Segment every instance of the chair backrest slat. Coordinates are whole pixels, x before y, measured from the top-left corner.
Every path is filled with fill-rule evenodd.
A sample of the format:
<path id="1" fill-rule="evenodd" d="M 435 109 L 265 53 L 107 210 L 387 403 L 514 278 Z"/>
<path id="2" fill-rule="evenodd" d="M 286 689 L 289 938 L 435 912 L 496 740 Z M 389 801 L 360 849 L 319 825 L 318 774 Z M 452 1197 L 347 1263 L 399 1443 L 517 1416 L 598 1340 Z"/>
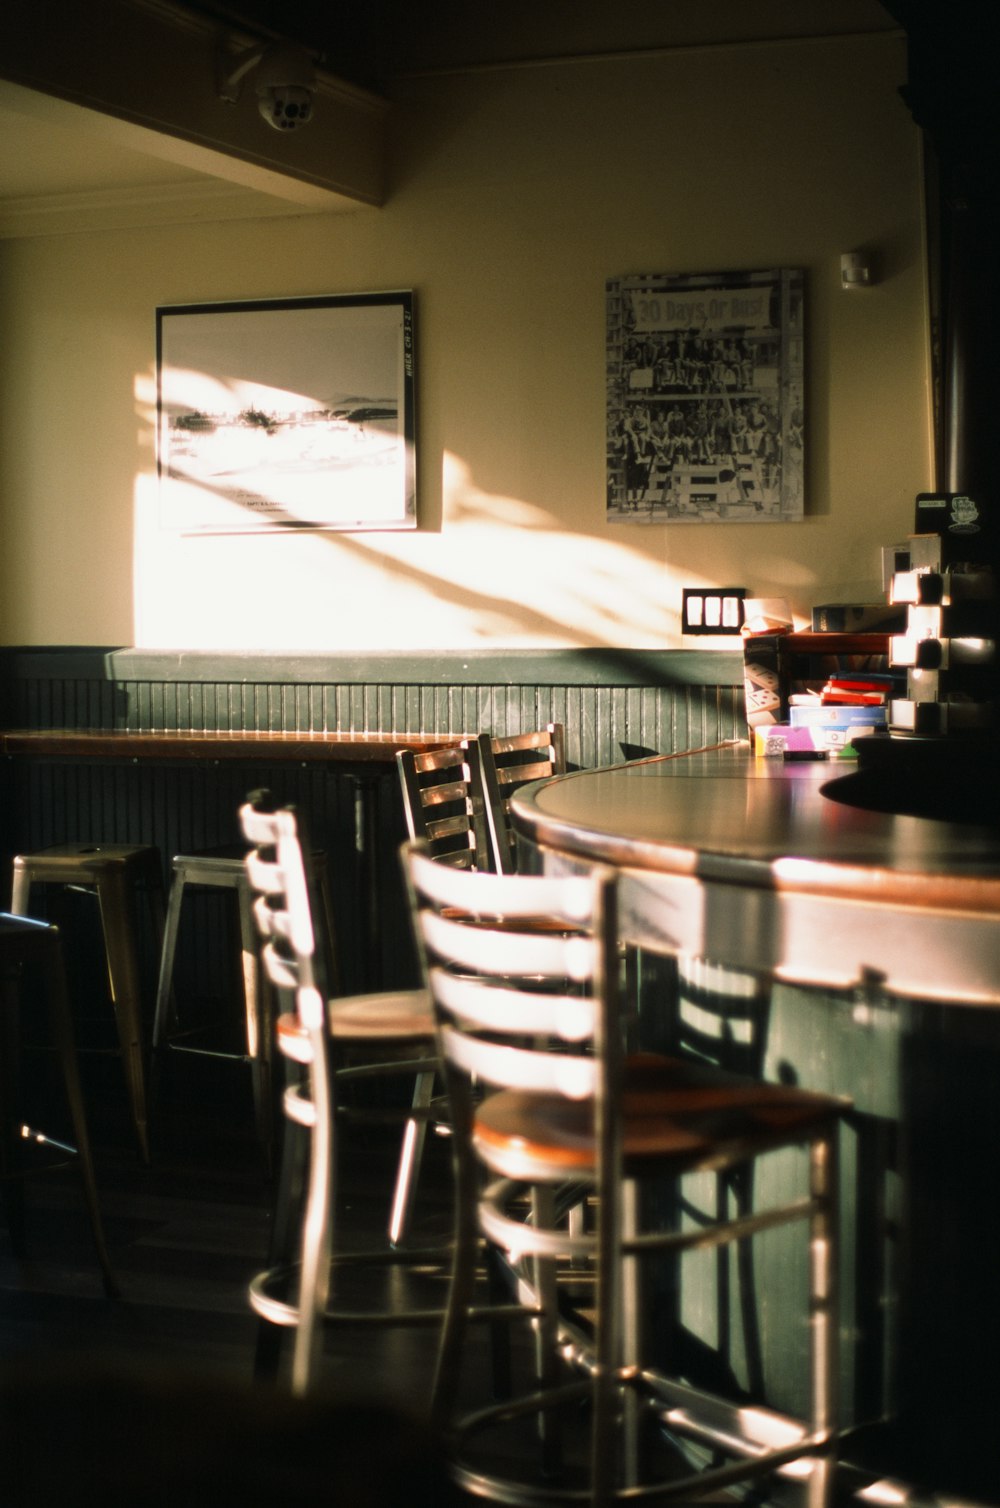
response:
<path id="1" fill-rule="evenodd" d="M 472 1076 L 486 1084 L 594 1101 L 595 1113 L 620 1078 L 622 1026 L 619 1016 L 615 876 L 607 870 L 560 878 L 444 871 L 424 843 L 410 843 L 403 850 L 416 936 L 437 1016 L 445 1065 L 467 1080 Z"/>
<path id="2" fill-rule="evenodd" d="M 242 831 L 252 845 L 245 858 L 247 878 L 254 895 L 253 912 L 262 941 L 261 960 L 272 983 L 283 993 L 294 995 L 297 1011 L 314 1015 L 316 999 L 325 1001 L 327 992 L 325 961 L 317 943 L 313 919 L 315 910 L 310 873 L 306 860 L 301 816 L 292 808 L 271 809 L 267 793 L 257 792 L 239 809 Z"/>
<path id="3" fill-rule="evenodd" d="M 517 869 L 516 839 L 509 820 L 510 799 L 514 792 L 530 782 L 564 773 L 566 768 L 564 730 L 561 724 L 551 723 L 544 727 L 515 735 L 493 736 L 482 734 L 478 738 L 480 775 L 483 789 L 483 811 L 488 828 L 492 868 L 499 873 L 515 873 Z"/>
<path id="4" fill-rule="evenodd" d="M 442 749 L 420 753 L 409 750 L 398 751 L 396 758 L 407 830 L 411 838 L 426 840 L 438 862 L 462 868 L 478 867 L 486 861 L 488 853 L 486 828 L 481 818 L 477 821 L 473 787 L 481 788 L 481 782 L 473 777 L 473 766 L 478 763 L 479 751 L 474 741 L 463 741 Z"/>

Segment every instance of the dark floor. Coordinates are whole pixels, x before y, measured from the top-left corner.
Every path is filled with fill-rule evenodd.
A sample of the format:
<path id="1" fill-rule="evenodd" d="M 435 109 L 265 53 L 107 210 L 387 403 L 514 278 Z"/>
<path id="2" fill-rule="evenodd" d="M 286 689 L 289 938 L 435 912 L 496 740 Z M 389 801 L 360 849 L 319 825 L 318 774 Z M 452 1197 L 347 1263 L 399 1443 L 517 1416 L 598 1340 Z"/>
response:
<path id="1" fill-rule="evenodd" d="M 257 1322 L 247 1302 L 247 1283 L 266 1264 L 273 1190 L 252 1127 L 249 1087 L 240 1066 L 185 1058 L 169 1077 L 157 1108 L 154 1161 L 143 1168 L 134 1150 L 115 1059 L 99 1059 L 84 1068 L 104 1224 L 121 1299 L 105 1297 L 74 1167 L 35 1178 L 28 1185 L 27 1256 L 15 1259 L 5 1230 L 0 1232 L 0 1458 L 15 1462 L 16 1489 L 0 1467 L 1 1508 L 47 1508 L 48 1503 L 160 1504 L 328 1502 L 339 1508 L 444 1508 L 465 1501 L 445 1479 L 439 1450 L 418 1422 L 433 1377 L 437 1328 L 339 1329 L 327 1333 L 319 1396 L 299 1409 L 279 1390 L 253 1381 Z M 349 1245 L 382 1243 L 397 1149 L 396 1132 L 351 1131 L 342 1160 L 342 1224 Z M 446 1279 L 438 1266 L 412 1277 L 367 1265 L 337 1279 L 346 1305 L 387 1306 L 412 1299 L 425 1306 L 443 1305 Z M 411 1246 L 440 1244 L 451 1220 L 447 1141 L 429 1137 Z M 491 1350 L 484 1326 L 471 1337 L 462 1404 L 490 1402 Z M 537 1460 L 537 1442 L 527 1425 L 502 1445 L 499 1460 L 509 1465 L 512 1452 Z M 528 1334 L 514 1349 L 514 1367 L 530 1364 Z"/>
<path id="2" fill-rule="evenodd" d="M 338 1508 L 447 1508 L 458 1501 L 444 1474 L 440 1453 L 418 1421 L 429 1394 L 436 1349 L 435 1329 L 337 1329 L 326 1336 L 321 1389 L 306 1406 L 253 1378 L 258 1324 L 247 1303 L 247 1283 L 267 1262 L 273 1188 L 253 1132 L 249 1085 L 242 1065 L 187 1058 L 167 1078 L 156 1112 L 154 1161 L 143 1168 L 133 1148 L 117 1060 L 101 1058 L 83 1063 L 101 1206 L 121 1299 L 106 1298 L 74 1167 L 32 1178 L 28 1186 L 27 1254 L 16 1259 L 5 1229 L 0 1229 L 0 1462 L 0 1508 L 34 1508 L 99 1501 L 111 1508 L 236 1504 L 332 1503 Z M 353 1131 L 344 1144 L 341 1223 L 351 1245 L 382 1242 L 396 1157 L 395 1133 Z M 438 1268 L 411 1280 L 367 1266 L 349 1279 L 344 1301 L 377 1307 L 415 1296 L 421 1304 L 444 1302 L 444 1278 Z M 448 1231 L 448 1142 L 429 1138 L 413 1242 L 433 1244 Z M 489 1398 L 490 1354 L 485 1330 L 473 1342 L 463 1403 Z M 59 1117 L 45 1071 L 36 1087 L 41 1113 Z"/>
<path id="3" fill-rule="evenodd" d="M 128 1504 L 335 1502 L 345 1505 L 445 1504 L 450 1496 L 425 1435 L 411 1423 L 427 1396 L 436 1346 L 433 1331 L 339 1331 L 329 1337 L 321 1401 L 293 1409 L 280 1393 L 253 1383 L 257 1323 L 247 1303 L 247 1283 L 266 1263 L 273 1191 L 252 1127 L 249 1088 L 240 1065 L 190 1059 L 172 1075 L 157 1110 L 154 1162 L 143 1168 L 133 1148 L 113 1059 L 83 1065 L 105 1232 L 122 1298 L 110 1301 L 105 1295 L 74 1166 L 29 1180 L 26 1255 L 15 1258 L 6 1228 L 0 1230 L 0 1436 L 8 1462 L 14 1444 L 24 1472 L 16 1491 L 0 1471 L 0 1502 L 6 1508 L 89 1501 Z M 345 1216 L 368 1240 L 382 1234 L 396 1149 L 383 1132 L 352 1144 L 345 1159 Z M 435 1144 L 426 1163 L 424 1219 L 439 1232 L 448 1207 L 446 1150 Z M 307 1463 L 306 1479 L 289 1492 L 291 1440 L 296 1461 Z M 346 1435 L 336 1450 L 341 1469 L 327 1458 L 338 1419 Z M 349 1487 L 330 1488 L 351 1462 L 358 1468 Z M 282 1466 L 280 1487 L 270 1481 L 276 1462 Z M 200 1436 L 208 1418 L 215 1421 L 207 1439 Z M 406 1461 L 421 1467 L 416 1485 Z M 75 1470 L 81 1453 L 88 1469 Z"/>

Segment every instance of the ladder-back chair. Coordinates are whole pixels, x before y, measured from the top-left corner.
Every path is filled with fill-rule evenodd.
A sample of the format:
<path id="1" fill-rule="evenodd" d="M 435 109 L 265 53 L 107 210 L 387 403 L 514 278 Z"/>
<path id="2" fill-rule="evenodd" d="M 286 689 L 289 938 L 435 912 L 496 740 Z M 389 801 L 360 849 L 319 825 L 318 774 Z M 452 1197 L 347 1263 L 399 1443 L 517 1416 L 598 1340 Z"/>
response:
<path id="1" fill-rule="evenodd" d="M 809 1508 L 825 1508 L 830 1500 L 837 1372 L 836 1260 L 837 1142 L 843 1100 L 731 1074 L 693 1061 L 656 1054 L 626 1054 L 616 923 L 617 876 L 603 869 L 573 877 L 496 876 L 443 867 L 412 842 L 403 850 L 416 929 L 435 1009 L 452 1116 L 457 1206 L 453 1284 L 435 1389 L 436 1418 L 449 1432 L 456 1480 L 475 1495 L 528 1508 L 582 1502 L 601 1508 L 618 1501 L 696 1498 L 791 1466 L 806 1476 Z M 807 1223 L 810 1291 L 802 1296 L 812 1338 L 811 1417 L 790 1431 L 733 1438 L 715 1428 L 715 1402 L 645 1353 L 641 1266 L 653 1256 L 731 1241 L 791 1220 Z M 479 1239 L 505 1253 L 538 1338 L 538 1373 L 524 1397 L 470 1411 L 460 1383 L 468 1307 Z M 807 1150 L 809 1188 L 802 1198 L 725 1220 L 708 1231 L 644 1220 L 643 1191 L 701 1169 L 715 1170 L 796 1145 Z M 568 1404 L 567 1430 L 586 1421 L 580 1462 L 554 1457 L 555 1427 L 546 1427 L 541 1476 L 514 1472 L 515 1454 L 482 1458 L 482 1434 L 526 1418 L 551 1419 Z M 674 1436 L 725 1455 L 721 1463 L 646 1468 L 644 1423 Z M 585 1259 L 593 1269 L 593 1291 L 583 1311 L 562 1303 L 557 1259 Z M 561 1219 L 559 1194 L 567 1185 L 592 1192 L 589 1229 Z M 518 932 L 517 918 L 544 915 L 560 925 Z"/>
<path id="2" fill-rule="evenodd" d="M 270 1267 L 251 1282 L 250 1297 L 255 1312 L 274 1327 L 295 1327 L 291 1390 L 305 1394 L 316 1376 L 323 1323 L 394 1323 L 391 1314 L 338 1309 L 330 1301 L 331 1265 L 349 1261 L 335 1251 L 337 1122 L 343 1115 L 384 1122 L 416 1119 L 420 1109 L 376 1104 L 361 1107 L 348 1101 L 352 1086 L 385 1077 L 433 1078 L 437 1063 L 432 1010 L 427 991 L 420 989 L 328 998 L 321 950 L 316 947 L 310 879 L 303 855 L 300 817 L 290 808 L 275 810 L 266 792 L 256 792 L 240 810 L 242 829 L 251 847 L 246 859 L 257 925 L 263 941 L 260 957 L 271 981 L 287 1003 L 277 1019 L 278 1049 L 302 1070 L 303 1077 L 286 1088 L 282 1102 L 288 1120 L 308 1133 L 308 1172 L 302 1215 L 296 1232 L 293 1139 L 287 1136 L 276 1215 L 276 1238 Z M 389 1247 L 375 1252 L 351 1253 L 351 1263 L 405 1261 L 404 1255 Z M 440 1312 L 408 1313 L 406 1323 L 439 1323 Z M 258 1363 L 273 1361 L 271 1348 L 258 1349 Z M 435 1252 L 420 1251 L 420 1261 L 432 1260 Z M 397 1173 L 397 1191 L 405 1170 Z"/>

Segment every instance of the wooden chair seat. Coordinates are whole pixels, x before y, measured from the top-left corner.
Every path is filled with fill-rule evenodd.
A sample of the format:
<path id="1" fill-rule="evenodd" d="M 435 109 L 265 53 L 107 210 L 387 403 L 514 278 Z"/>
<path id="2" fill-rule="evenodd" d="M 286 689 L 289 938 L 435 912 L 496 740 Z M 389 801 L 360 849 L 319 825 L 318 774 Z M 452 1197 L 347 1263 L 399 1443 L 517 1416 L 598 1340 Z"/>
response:
<path id="1" fill-rule="evenodd" d="M 329 1029 L 335 1039 L 365 1041 L 433 1039 L 435 1030 L 432 1004 L 428 991 L 415 989 L 331 999 L 328 1009 Z"/>
<path id="2" fill-rule="evenodd" d="M 807 1136 L 844 1110 L 840 1100 L 792 1087 L 761 1082 L 748 1082 L 680 1060 L 648 1054 L 631 1057 L 625 1065 L 622 1125 L 623 1156 L 628 1173 L 635 1175 L 639 1163 L 661 1162 L 669 1173 L 733 1165 L 787 1143 L 790 1137 Z M 505 1089 L 489 1097 L 477 1111 L 473 1129 L 476 1152 L 489 1167 L 509 1178 L 593 1177 L 597 1161 L 592 1102 Z"/>
<path id="3" fill-rule="evenodd" d="M 327 1007 L 328 1029 L 333 1037 L 344 1042 L 375 1043 L 389 1041 L 430 1042 L 434 1035 L 434 1022 L 430 997 L 426 991 L 420 989 L 330 999 Z M 287 1056 L 301 1062 L 308 1062 L 308 1035 L 295 1014 L 286 1012 L 279 1016 L 277 1027 L 279 1048 Z"/>

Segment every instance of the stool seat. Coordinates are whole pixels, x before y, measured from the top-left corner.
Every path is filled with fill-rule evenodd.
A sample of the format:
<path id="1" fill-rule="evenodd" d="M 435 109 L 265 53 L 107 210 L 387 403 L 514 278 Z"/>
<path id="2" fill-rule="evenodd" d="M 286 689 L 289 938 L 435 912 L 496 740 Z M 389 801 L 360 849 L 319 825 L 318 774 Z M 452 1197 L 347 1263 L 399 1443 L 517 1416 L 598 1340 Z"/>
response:
<path id="1" fill-rule="evenodd" d="M 133 875 L 139 872 L 159 874 L 159 853 L 155 847 L 144 845 L 78 842 L 54 845 L 38 851 L 14 856 L 15 883 L 19 874 L 27 875 L 30 881 L 95 881 L 109 873 L 125 873 Z"/>
<path id="2" fill-rule="evenodd" d="M 6 1200 L 15 1252 L 24 1246 L 24 1216 L 22 1182 L 25 1177 L 75 1160 L 77 1164 L 107 1296 L 117 1298 L 118 1288 L 109 1257 L 99 1207 L 67 993 L 60 934 L 52 925 L 0 912 L 0 1039 L 4 1045 L 0 1058 L 0 1180 L 9 1186 Z M 18 1041 L 18 1016 L 27 1008 L 26 971 L 36 966 L 43 991 L 50 1038 L 59 1062 L 75 1144 L 70 1145 L 23 1124 L 17 1079 Z"/>
<path id="3" fill-rule="evenodd" d="M 150 907 L 157 948 L 162 936 L 164 914 L 161 861 L 157 847 L 149 845 L 78 841 L 65 843 L 14 856 L 11 912 L 19 917 L 31 915 L 30 890 L 36 882 L 92 891 L 98 901 L 110 990 L 132 1118 L 142 1161 L 150 1160 L 145 1077 L 145 1040 L 135 895 L 144 892 Z"/>

